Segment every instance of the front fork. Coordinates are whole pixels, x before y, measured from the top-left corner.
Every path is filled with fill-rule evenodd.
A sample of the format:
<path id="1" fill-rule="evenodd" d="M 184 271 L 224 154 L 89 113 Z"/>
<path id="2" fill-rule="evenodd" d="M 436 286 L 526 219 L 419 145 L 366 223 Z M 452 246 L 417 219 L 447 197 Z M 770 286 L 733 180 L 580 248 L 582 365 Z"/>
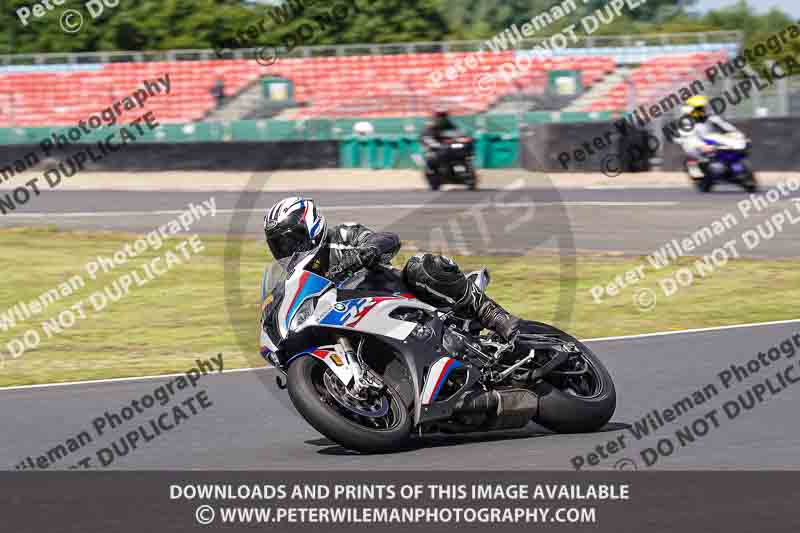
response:
<path id="1" fill-rule="evenodd" d="M 381 389 L 384 385 L 376 375 L 372 372 L 370 372 L 362 357 L 363 339 L 360 339 L 357 350 L 354 350 L 350 340 L 346 337 L 340 336 L 335 347 L 336 352 L 352 370 L 353 379 L 352 392 L 353 396 L 360 396 L 366 389 L 371 388 Z"/>

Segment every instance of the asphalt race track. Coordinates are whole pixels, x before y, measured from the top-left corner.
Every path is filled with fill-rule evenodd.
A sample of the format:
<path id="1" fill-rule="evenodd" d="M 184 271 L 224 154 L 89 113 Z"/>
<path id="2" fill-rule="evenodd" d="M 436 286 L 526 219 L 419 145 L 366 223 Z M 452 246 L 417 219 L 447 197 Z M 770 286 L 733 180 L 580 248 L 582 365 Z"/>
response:
<path id="1" fill-rule="evenodd" d="M 561 191 L 538 189 L 508 191 L 490 190 L 475 192 L 457 190 L 434 193 L 425 191 L 367 192 L 297 192 L 314 197 L 324 208 L 331 223 L 358 221 L 375 228 L 388 228 L 422 249 L 445 239 L 454 254 L 525 253 L 534 249 L 566 249 L 547 240 L 554 235 L 570 235 L 575 242 L 568 247 L 581 251 L 612 251 L 646 255 L 674 240 L 688 237 L 730 212 L 738 225 L 692 253 L 698 255 L 709 252 L 786 208 L 800 217 L 799 199 L 786 197 L 745 219 L 736 205 L 748 195 L 733 189 L 704 196 L 688 189 L 621 189 L 566 189 Z M 171 219 L 190 202 L 198 203 L 213 196 L 220 211 L 215 218 L 203 218 L 192 230 L 200 233 L 261 235 L 263 210 L 288 193 L 174 192 L 52 191 L 8 215 L 0 216 L 0 227 L 50 224 L 62 229 L 93 229 L 147 232 Z M 742 248 L 741 255 L 757 257 L 795 257 L 800 255 L 800 239 L 795 239 L 796 231 L 788 223 L 783 230 L 751 251 Z"/>
<path id="2" fill-rule="evenodd" d="M 640 470 L 646 469 L 639 453 L 646 447 L 655 447 L 659 439 L 670 438 L 676 447 L 670 456 L 660 457 L 652 469 L 800 469 L 800 426 L 796 422 L 800 385 L 782 387 L 774 375 L 793 365 L 792 379 L 800 378 L 796 356 L 783 355 L 754 370 L 740 382 L 735 379 L 724 389 L 718 374 L 737 364 L 746 367 L 749 361 L 795 335 L 800 340 L 800 321 L 787 323 L 621 339 L 591 341 L 590 345 L 607 364 L 617 386 L 618 409 L 607 431 L 593 434 L 555 435 L 531 424 L 526 430 L 501 435 L 427 436 L 416 441 L 412 448 L 391 454 L 367 456 L 351 453 L 322 437 L 302 420 L 287 403 L 285 393 L 276 390 L 274 369 L 226 373 L 202 377 L 196 390 L 204 389 L 212 405 L 164 434 L 113 461 L 111 468 L 152 469 L 372 469 L 446 470 L 451 469 L 570 469 L 573 456 L 585 455 L 623 435 L 626 448 L 607 453 L 595 468 L 631 468 L 633 460 Z M 28 456 L 35 458 L 84 430 L 92 431 L 92 420 L 109 410 L 117 412 L 170 379 L 152 379 L 0 390 L 1 421 L 6 431 L 0 443 L 0 464 L 11 470 Z M 663 410 L 711 384 L 718 390 L 651 435 L 638 441 L 629 427 L 655 409 Z M 188 395 L 187 391 L 163 408 L 157 406 L 56 462 L 55 468 L 64 468 L 104 447 Z M 722 405 L 769 378 L 772 392 L 761 393 L 762 401 L 729 420 Z M 680 445 L 674 432 L 688 425 L 695 440 Z"/>
<path id="3" fill-rule="evenodd" d="M 570 469 L 577 456 L 598 463 L 592 468 L 646 468 L 641 451 L 661 444 L 666 452 L 651 468 L 680 469 L 800 469 L 800 432 L 794 400 L 799 396 L 787 379 L 800 379 L 800 367 L 779 384 L 776 373 L 796 364 L 800 357 L 757 363 L 757 371 L 724 389 L 718 374 L 751 360 L 795 335 L 800 354 L 800 322 L 594 341 L 589 344 L 607 364 L 617 386 L 618 408 L 611 425 L 603 433 L 559 436 L 533 425 L 523 431 L 465 436 L 422 436 L 407 450 L 375 457 L 353 454 L 322 437 L 299 417 L 275 383 L 276 369 L 265 368 L 204 377 L 195 392 L 204 389 L 212 405 L 129 453 L 114 456 L 110 468 L 159 469 L 427 469 Z M 649 254 L 674 239 L 685 238 L 730 213 L 737 224 L 694 253 L 707 253 L 784 209 L 800 214 L 796 199 L 785 198 L 745 220 L 736 204 L 748 196 L 738 191 L 701 195 L 686 189 L 630 189 L 502 190 L 498 191 L 297 192 L 314 197 L 325 209 L 330 223 L 358 221 L 372 227 L 390 229 L 421 248 L 434 241 L 436 229 L 456 253 L 519 253 L 557 248 L 553 235 L 571 237 L 557 246 L 565 252 L 606 251 Z M 97 467 L 96 453 L 188 397 L 189 390 L 98 437 L 91 422 L 108 411 L 117 412 L 171 379 L 160 378 L 0 390 L 0 419 L 7 431 L 0 441 L 0 466 L 13 469 L 29 456 L 35 459 L 86 430 L 94 440 L 54 462 L 54 468 L 66 468 L 89 456 Z M 176 217 L 191 202 L 196 204 L 215 196 L 217 216 L 201 218 L 192 232 L 261 237 L 263 210 L 287 193 L 58 191 L 47 194 L 10 215 L 0 216 L 0 227 L 50 225 L 63 229 L 149 231 Z M 745 255 L 774 258 L 800 256 L 800 240 L 794 227 L 789 226 Z M 653 410 L 676 410 L 680 416 L 638 440 L 632 428 Z M 754 407 L 730 418 L 723 408 L 725 402 L 744 396 L 754 385 L 760 386 Z M 684 398 L 711 385 L 717 390 L 687 408 Z M 608 446 L 622 438 L 626 448 Z M 681 438 L 674 433 L 687 426 Z"/>

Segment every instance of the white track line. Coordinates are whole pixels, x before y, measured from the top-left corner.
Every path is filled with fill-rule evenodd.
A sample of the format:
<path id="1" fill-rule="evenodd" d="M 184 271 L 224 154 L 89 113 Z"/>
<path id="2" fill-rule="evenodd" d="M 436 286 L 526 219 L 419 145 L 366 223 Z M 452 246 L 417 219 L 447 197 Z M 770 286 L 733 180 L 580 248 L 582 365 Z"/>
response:
<path id="1" fill-rule="evenodd" d="M 583 339 L 583 342 L 595 342 L 633 339 L 684 334 L 699 333 L 725 330 L 800 323 L 800 319 L 734 325 L 662 332 L 624 336 Z M 6 391 L 47 388 L 66 386 L 99 384 L 150 380 L 177 377 L 186 374 L 182 373 L 122 378 L 115 378 L 85 381 L 3 387 L 0 387 L 0 392 Z M 225 370 L 220 374 L 254 371 L 259 370 L 274 370 L 274 367 L 260 367 L 256 368 L 249 368 Z"/>
<path id="2" fill-rule="evenodd" d="M 585 342 L 593 342 L 606 341 L 623 340 L 682 334 L 700 333 L 707 332 L 718 331 L 766 326 L 791 324 L 792 323 L 800 323 L 800 319 L 787 320 L 757 323 L 744 324 L 724 326 L 673 331 L 652 333 L 635 335 L 586 339 L 582 340 Z"/>
<path id="3" fill-rule="evenodd" d="M 168 374 L 134 377 L 116 378 L 82 381 L 53 383 L 4 387 L 0 387 L 0 392 L 6 391 L 32 389 L 49 388 L 64 386 L 85 385 L 142 381 L 183 376 L 187 373 L 175 373 Z M 258 370 L 273 370 L 275 367 L 259 367 L 257 368 L 247 368 L 224 370 L 221 372 L 214 372 L 209 375 L 213 375 L 246 372 Z"/>
<path id="4" fill-rule="evenodd" d="M 665 207 L 676 206 L 679 202 L 629 202 L 578 201 L 574 202 L 527 202 L 460 204 L 394 204 L 339 206 L 329 206 L 324 208 L 326 212 L 378 209 L 387 210 L 391 209 L 428 210 L 452 210 L 461 209 L 470 210 L 484 208 L 497 208 L 501 209 L 510 208 L 541 207 L 563 206 L 570 207 Z M 186 210 L 157 210 L 155 211 L 111 211 L 89 212 L 39 213 L 8 213 L 0 218 L 72 218 L 136 216 L 161 215 L 180 215 Z M 233 214 L 239 212 L 251 212 L 264 213 L 264 208 L 257 209 L 217 209 L 216 214 Z"/>

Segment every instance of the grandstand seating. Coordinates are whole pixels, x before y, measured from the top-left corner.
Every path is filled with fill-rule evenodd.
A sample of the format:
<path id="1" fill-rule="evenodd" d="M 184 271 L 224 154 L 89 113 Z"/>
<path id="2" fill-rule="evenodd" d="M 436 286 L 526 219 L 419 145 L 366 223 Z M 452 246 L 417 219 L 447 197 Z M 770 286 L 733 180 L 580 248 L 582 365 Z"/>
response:
<path id="1" fill-rule="evenodd" d="M 584 87 L 591 87 L 616 69 L 618 64 L 610 48 L 608 55 L 599 55 L 597 49 L 586 55 L 560 53 L 550 57 L 532 59 L 531 68 L 509 83 L 503 76 L 494 76 L 495 84 L 477 85 L 480 79 L 490 73 L 497 73 L 500 64 L 514 61 L 516 52 L 484 53 L 477 69 L 461 71 L 456 79 L 432 83 L 430 73 L 444 73 L 448 67 L 465 61 L 470 52 L 379 55 L 331 56 L 281 59 L 267 70 L 250 59 L 55 65 L 8 68 L 0 72 L 0 127 L 73 125 L 133 92 L 146 79 L 153 80 L 169 72 L 172 88 L 170 96 L 160 95 L 148 101 L 147 106 L 161 123 L 185 123 L 202 119 L 215 106 L 210 90 L 217 78 L 224 80 L 227 94 L 236 94 L 265 75 L 286 77 L 294 82 L 294 97 L 302 106 L 286 111 L 281 118 L 298 119 L 314 117 L 406 117 L 426 114 L 433 106 L 446 105 L 455 114 L 472 114 L 486 111 L 500 97 L 517 92 L 542 93 L 547 83 L 547 73 L 552 70 L 580 70 Z M 727 51 L 716 51 L 660 56 L 645 61 L 632 74 L 640 100 L 695 77 L 706 66 L 726 57 Z M 580 111 L 625 110 L 628 102 L 626 83 L 620 83 L 585 105 Z M 143 112 L 135 109 L 123 121 L 131 120 Z"/>
<path id="2" fill-rule="evenodd" d="M 434 105 L 447 105 L 454 113 L 465 114 L 485 111 L 498 97 L 521 90 L 542 92 L 546 84 L 546 72 L 556 69 L 583 71 L 583 85 L 591 85 L 614 69 L 614 61 L 604 57 L 559 57 L 533 61 L 531 69 L 523 73 L 511 84 L 501 76 L 495 76 L 496 84 L 493 90 L 480 90 L 477 85 L 479 79 L 488 73 L 495 72 L 501 64 L 514 61 L 514 52 L 495 53 L 487 53 L 482 56 L 482 63 L 474 70 L 466 69 L 453 80 L 443 79 L 438 83 L 433 83 L 429 74 L 436 72 L 444 73 L 448 66 L 464 63 L 469 53 L 423 53 L 382 56 L 350 56 L 289 59 L 280 62 L 273 67 L 275 71 L 295 81 L 297 100 L 309 102 L 311 106 L 291 111 L 284 116 L 288 118 L 305 118 L 322 115 L 329 117 L 363 115 L 382 117 L 393 116 L 412 116 L 427 113 Z"/>
<path id="3" fill-rule="evenodd" d="M 534 62 L 535 67 L 518 78 L 513 87 L 501 78 L 494 93 L 477 91 L 474 84 L 482 74 L 496 70 L 500 64 L 513 60 L 513 52 L 485 54 L 483 64 L 477 69 L 463 74 L 453 81 L 444 80 L 438 88 L 431 84 L 429 73 L 443 70 L 468 54 L 423 53 L 380 56 L 343 56 L 282 59 L 268 70 L 269 74 L 283 76 L 294 81 L 296 101 L 310 104 L 291 113 L 291 118 L 305 118 L 313 116 L 410 116 L 427 113 L 432 105 L 447 104 L 457 113 L 483 112 L 498 96 L 521 88 L 543 90 L 546 73 L 550 69 L 582 69 L 585 85 L 590 85 L 615 67 L 609 58 L 561 57 Z M 10 72 L 0 75 L 0 126 L 72 125 L 135 91 L 146 78 L 151 80 L 169 73 L 172 86 L 170 96 L 160 95 L 148 101 L 147 106 L 162 123 L 190 122 L 201 118 L 215 105 L 209 89 L 217 79 L 224 79 L 227 94 L 234 94 L 259 78 L 266 71 L 253 61 L 246 60 L 108 63 L 61 70 L 56 66 L 43 70 Z M 137 117 L 142 112 L 132 111 Z"/>
<path id="4" fill-rule="evenodd" d="M 724 52 L 703 52 L 685 55 L 673 55 L 654 58 L 644 62 L 630 74 L 630 80 L 635 87 L 636 99 L 638 105 L 651 103 L 673 92 L 678 87 L 688 85 L 695 80 L 704 78 L 704 70 L 717 62 L 726 60 L 728 55 Z M 626 110 L 629 102 L 629 82 L 621 82 L 613 87 L 606 93 L 587 103 L 586 107 L 582 111 Z"/>
<path id="5" fill-rule="evenodd" d="M 100 65 L 85 65 L 80 68 L 60 69 L 56 67 L 49 69 L 35 69 L 31 72 L 14 71 L 0 75 L 0 126 L 39 126 L 74 125 L 122 98 L 130 95 L 147 80 L 153 80 L 169 73 L 171 89 L 169 96 L 162 94 L 147 101 L 145 110 L 152 111 L 160 123 L 190 122 L 201 118 L 215 105 L 210 90 L 216 79 L 223 79 L 228 93 L 237 92 L 259 78 L 262 72 L 253 61 L 175 61 L 177 62 L 115 63 Z M 123 116 L 126 121 L 135 119 L 146 111 L 134 109 Z"/>

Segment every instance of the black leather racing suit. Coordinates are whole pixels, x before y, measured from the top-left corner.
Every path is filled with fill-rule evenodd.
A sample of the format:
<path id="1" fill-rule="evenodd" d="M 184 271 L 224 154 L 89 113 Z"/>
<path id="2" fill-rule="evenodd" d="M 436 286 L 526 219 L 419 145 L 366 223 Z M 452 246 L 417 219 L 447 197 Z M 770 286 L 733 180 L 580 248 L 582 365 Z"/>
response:
<path id="1" fill-rule="evenodd" d="M 388 232 L 375 232 L 360 224 L 350 223 L 329 228 L 323 245 L 311 267 L 328 277 L 335 267 L 344 263 L 358 265 L 358 260 L 369 248 L 377 249 L 377 257 L 376 264 L 388 265 L 400 249 L 401 241 L 396 234 Z"/>
<path id="2" fill-rule="evenodd" d="M 437 168 L 440 164 L 440 159 L 444 156 L 440 149 L 442 145 L 442 135 L 444 131 L 456 129 L 456 125 L 448 118 L 442 118 L 436 120 L 424 129 L 421 136 L 421 143 L 423 147 L 427 168 L 426 170 L 431 170 Z"/>
<path id="3" fill-rule="evenodd" d="M 461 317 L 478 320 L 484 327 L 494 330 L 508 340 L 516 331 L 518 320 L 489 298 L 465 277 L 456 263 L 446 256 L 423 253 L 409 259 L 403 269 L 402 274 L 404 283 L 420 299 L 436 307 L 452 307 Z M 353 223 L 340 225 L 329 229 L 323 246 L 311 267 L 329 278 L 343 264 L 355 269 L 365 266 L 373 269 L 379 265 L 388 266 L 400 248 L 401 242 L 396 234 L 389 232 L 375 232 L 362 225 Z M 362 257 L 371 257 L 370 264 L 361 265 Z"/>

